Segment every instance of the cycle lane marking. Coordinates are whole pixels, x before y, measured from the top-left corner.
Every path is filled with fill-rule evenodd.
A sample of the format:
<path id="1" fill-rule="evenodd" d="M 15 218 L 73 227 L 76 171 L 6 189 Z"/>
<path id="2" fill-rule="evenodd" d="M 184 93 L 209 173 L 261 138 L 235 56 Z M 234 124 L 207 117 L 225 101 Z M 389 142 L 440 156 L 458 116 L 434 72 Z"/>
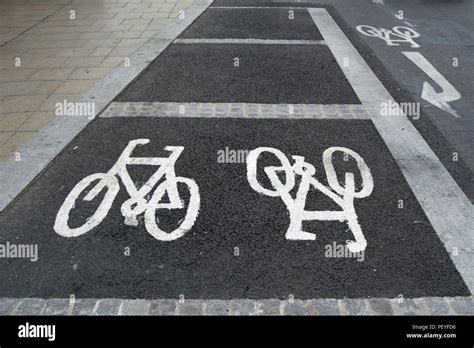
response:
<path id="1" fill-rule="evenodd" d="M 0 288 L 2 296 L 67 296 L 72 293 L 79 297 L 108 297 L 171 298 L 183 294 L 188 298 L 285 298 L 292 293 L 296 298 L 385 296 L 394 297 L 401 293 L 407 297 L 468 295 L 469 292 L 400 172 L 370 120 L 347 120 L 224 118 L 99 118 L 79 136 L 57 160 L 1 218 L 5 238 L 39 243 L 39 260 L 33 264 L 26 260 L 8 264 L 0 272 L 6 275 L 21 264 L 23 270 L 15 279 L 8 278 Z M 75 238 L 64 238 L 53 232 L 54 221 L 64 200 L 78 182 L 94 173 L 107 173 L 130 141 L 139 138 L 152 139 L 146 146 L 138 147 L 134 156 L 147 157 L 161 156 L 166 145 L 180 145 L 185 149 L 176 163 L 176 174 L 196 181 L 201 195 L 201 210 L 193 228 L 181 238 L 168 242 L 157 240 L 147 232 L 141 214 L 139 227 L 125 224 L 120 206 L 130 198 L 123 184 L 106 219 L 91 231 Z M 354 202 L 363 233 L 368 242 L 364 262 L 341 255 L 326 256 L 325 248 L 335 241 L 342 246 L 353 237 L 345 221 L 309 221 L 302 227 L 317 236 L 316 241 L 287 240 L 285 236 L 290 223 L 286 204 L 279 199 L 258 194 L 248 184 L 245 162 L 235 161 L 231 152 L 221 161 L 220 151 L 230 149 L 255 149 L 263 145 L 282 150 L 287 155 L 303 156 L 317 168 L 317 178 L 326 184 L 322 155 L 328 148 L 336 146 L 354 150 L 362 156 L 370 169 L 374 180 L 374 189 L 369 197 Z M 79 200 L 71 215 L 70 226 L 80 226 L 93 213 L 104 196 L 90 202 Z M 337 204 L 315 190 L 308 193 L 306 210 L 341 211 Z M 167 220 L 175 226 L 185 214 L 184 210 L 158 209 L 159 227 L 168 232 Z M 344 162 L 344 158 L 338 154 L 334 160 L 338 176 L 353 171 L 360 188 L 359 172 L 353 161 Z M 140 186 L 154 173 L 141 167 L 129 166 L 131 179 Z M 259 157 L 259 182 L 269 187 L 263 168 L 273 164 L 274 159 Z M 402 198 L 406 209 L 397 209 L 396 204 Z M 130 246 L 132 256 L 125 256 L 122 249 Z M 32 201 L 45 202 L 41 208 L 31 205 Z M 239 247 L 240 255 L 234 256 L 234 247 Z M 188 206 L 188 196 L 182 196 Z M 102 142 L 105 134 L 109 142 Z"/>
<path id="2" fill-rule="evenodd" d="M 472 255 L 474 240 L 472 236 L 472 224 L 474 220 L 474 209 L 469 200 L 410 121 L 404 116 L 381 116 L 380 104 L 390 101 L 396 103 L 389 93 L 326 10 L 321 8 L 308 8 L 309 12 L 319 29 L 330 50 L 361 101 L 367 108 L 373 122 L 399 166 L 407 182 L 417 198 L 439 237 L 450 254 L 452 260 L 472 293 L 474 289 L 474 261 Z M 455 255 L 455 250 L 461 251 L 460 255 Z M 350 63 L 344 64 L 348 58 Z"/>

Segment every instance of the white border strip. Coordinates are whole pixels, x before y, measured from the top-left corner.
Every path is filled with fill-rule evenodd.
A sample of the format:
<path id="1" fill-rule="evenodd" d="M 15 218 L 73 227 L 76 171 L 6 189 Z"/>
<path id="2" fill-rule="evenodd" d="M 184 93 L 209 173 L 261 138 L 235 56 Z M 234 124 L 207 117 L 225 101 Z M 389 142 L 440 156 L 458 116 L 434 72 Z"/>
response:
<path id="1" fill-rule="evenodd" d="M 16 151 L 21 154 L 21 161 L 15 161 L 13 155 L 0 163 L 0 213 L 19 194 L 26 188 L 29 184 L 92 119 L 85 116 L 58 116 Z M 126 67 L 122 65 L 117 67 L 99 81 L 78 98 L 75 102 L 95 103 L 96 114 L 98 114 L 131 82 L 186 28 L 203 12 L 212 4 L 212 0 L 195 0 L 185 11 L 184 20 L 178 17 L 159 32 L 129 57 L 132 64 Z"/>
<path id="2" fill-rule="evenodd" d="M 306 104 L 264 104 L 242 103 L 185 103 L 163 102 L 113 102 L 106 108 L 100 116 L 101 118 L 120 117 L 200 117 L 209 118 L 218 117 L 225 118 L 229 117 L 238 118 L 276 118 L 297 119 L 301 118 L 324 119 L 370 119 L 363 105 L 351 104 L 340 105 Z"/>
<path id="3" fill-rule="evenodd" d="M 301 299 L 286 300 L 278 299 L 231 299 L 227 300 L 215 299 L 202 300 L 198 299 L 150 299 L 88 298 L 67 298 L 45 299 L 39 298 L 0 298 L 0 315 L 239 315 L 243 316 L 256 315 L 390 315 L 474 315 L 474 297 L 470 297 L 426 297 L 409 299 L 405 298 L 332 299 L 326 298 L 301 300 Z"/>
<path id="4" fill-rule="evenodd" d="M 305 7 L 291 6 L 284 6 L 286 7 L 280 6 L 254 6 L 256 7 L 248 6 L 213 6 L 208 9 L 293 9 L 291 10 L 300 9 L 306 9 Z"/>
<path id="5" fill-rule="evenodd" d="M 263 39 L 231 39 L 225 38 L 227 39 L 176 39 L 173 43 L 180 44 L 262 44 L 285 45 L 327 45 L 323 40 L 285 40 Z"/>
<path id="6" fill-rule="evenodd" d="M 360 100 L 366 107 L 374 124 L 399 166 L 405 178 L 439 237 L 444 244 L 463 279 L 471 292 L 474 293 L 474 238 L 473 234 L 474 212 L 472 204 L 407 117 L 399 109 L 401 116 L 385 116 L 381 114 L 381 104 L 389 102 L 398 105 L 326 10 L 322 8 L 307 8 L 327 44 Z"/>

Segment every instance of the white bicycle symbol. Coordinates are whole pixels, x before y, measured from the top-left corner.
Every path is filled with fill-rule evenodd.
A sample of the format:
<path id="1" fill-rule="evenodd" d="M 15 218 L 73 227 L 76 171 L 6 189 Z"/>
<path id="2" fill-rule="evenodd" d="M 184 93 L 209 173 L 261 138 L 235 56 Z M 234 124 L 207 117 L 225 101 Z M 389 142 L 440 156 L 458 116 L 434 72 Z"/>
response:
<path id="1" fill-rule="evenodd" d="M 132 226 L 138 226 L 137 216 L 144 213 L 145 226 L 147 231 L 156 239 L 164 241 L 170 241 L 181 237 L 191 229 L 198 215 L 200 204 L 200 198 L 198 186 L 193 179 L 176 176 L 174 166 L 176 161 L 185 148 L 181 146 L 167 146 L 163 149 L 172 152 L 168 158 L 154 157 L 131 157 L 131 153 L 136 146 L 149 143 L 150 139 L 137 139 L 130 141 L 112 168 L 106 173 L 98 173 L 90 175 L 81 180 L 70 192 L 57 213 L 54 228 L 55 232 L 64 237 L 76 237 L 84 234 L 100 224 L 107 215 L 120 188 L 117 176 L 121 179 L 130 197 L 121 206 L 121 212 L 125 219 L 125 224 Z M 84 201 L 92 201 L 105 187 L 107 191 L 95 213 L 81 226 L 76 228 L 70 228 L 68 224 L 69 215 L 80 195 L 96 180 L 100 181 L 83 197 Z M 179 226 L 173 231 L 168 233 L 160 229 L 156 222 L 156 210 L 161 209 L 182 209 L 186 206 L 179 196 L 178 183 L 185 184 L 190 194 L 189 203 L 185 217 Z M 126 165 L 153 165 L 159 167 L 143 186 L 138 189 L 133 182 L 127 170 Z M 158 182 L 163 176 L 165 180 L 156 187 L 149 201 L 145 198 L 153 189 Z M 167 194 L 169 202 L 159 202 Z"/>
<path id="2" fill-rule="evenodd" d="M 420 34 L 411 28 L 400 26 L 393 27 L 392 30 L 387 29 L 383 28 L 377 28 L 367 25 L 360 25 L 355 28 L 363 34 L 370 37 L 377 37 L 384 40 L 388 46 L 399 46 L 398 42 L 403 42 L 410 43 L 412 48 L 417 48 L 421 46 L 412 40 L 420 36 Z"/>
<path id="3" fill-rule="evenodd" d="M 304 160 L 303 156 L 291 156 L 295 162 L 292 166 L 284 153 L 277 149 L 268 147 L 262 147 L 252 150 L 247 156 L 247 178 L 250 185 L 257 192 L 273 197 L 280 197 L 286 205 L 290 214 L 290 224 L 285 237 L 291 240 L 315 240 L 316 234 L 302 231 L 302 222 L 306 220 L 316 220 L 329 221 L 333 220 L 346 221 L 356 241 L 347 241 L 348 250 L 354 253 L 365 250 L 367 243 L 360 227 L 354 205 L 354 198 L 363 198 L 369 196 L 373 190 L 373 180 L 370 170 L 360 155 L 349 149 L 342 147 L 332 147 L 325 150 L 323 154 L 323 163 L 328 183 L 330 188 L 322 184 L 313 176 L 316 171 L 314 166 Z M 354 174 L 349 172 L 345 173 L 345 183 L 342 187 L 338 181 L 332 158 L 335 152 L 341 152 L 355 159 L 362 179 L 362 189 L 356 193 Z M 305 210 L 306 199 L 310 186 L 314 188 L 330 198 L 341 207 L 342 211 L 311 211 Z M 266 152 L 275 155 L 281 164 L 280 166 L 268 166 L 263 169 L 270 181 L 272 189 L 265 188 L 257 180 L 257 167 L 259 155 Z M 290 191 L 294 188 L 296 181 L 296 174 L 302 177 L 294 199 L 290 196 Z M 278 175 L 283 171 L 286 183 L 282 182 Z"/>

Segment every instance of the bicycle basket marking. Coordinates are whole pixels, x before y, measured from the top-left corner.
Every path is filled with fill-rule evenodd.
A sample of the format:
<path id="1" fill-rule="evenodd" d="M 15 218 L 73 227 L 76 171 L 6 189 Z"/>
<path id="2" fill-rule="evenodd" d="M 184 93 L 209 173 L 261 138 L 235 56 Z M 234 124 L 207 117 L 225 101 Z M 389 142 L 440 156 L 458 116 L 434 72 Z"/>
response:
<path id="1" fill-rule="evenodd" d="M 371 37 L 377 37 L 385 41 L 388 46 L 399 46 L 398 42 L 399 43 L 409 43 L 412 48 L 417 48 L 421 46 L 412 39 L 417 38 L 421 35 L 414 30 L 410 28 L 401 26 L 395 26 L 391 30 L 383 28 L 377 28 L 367 25 L 358 25 L 356 28 L 359 32 L 366 36 Z"/>
<path id="2" fill-rule="evenodd" d="M 200 204 L 200 196 L 198 186 L 193 179 L 176 176 L 174 166 L 176 161 L 185 148 L 181 146 L 167 146 L 163 149 L 171 152 L 170 157 L 130 157 L 135 147 L 149 143 L 150 139 L 136 139 L 130 141 L 112 168 L 106 173 L 98 173 L 90 175 L 81 180 L 70 192 L 57 213 L 54 225 L 55 232 L 64 237 L 77 237 L 88 232 L 100 224 L 107 215 L 119 190 L 119 183 L 117 176 L 121 179 L 130 197 L 121 206 L 121 213 L 125 219 L 124 224 L 131 226 L 138 226 L 137 216 L 144 213 L 145 229 L 155 238 L 162 241 L 171 241 L 181 237 L 192 228 L 199 212 Z M 69 215 L 81 193 L 85 191 L 93 182 L 98 180 L 97 184 L 90 189 L 84 197 L 84 201 L 92 201 L 103 189 L 107 190 L 99 206 L 93 215 L 80 227 L 70 228 L 68 224 Z M 186 185 L 190 194 L 189 203 L 185 216 L 178 228 L 171 232 L 165 232 L 158 227 L 156 220 L 156 214 L 158 209 L 185 209 L 185 205 L 178 192 L 178 183 Z M 141 188 L 137 189 L 126 169 L 126 165 L 150 165 L 159 167 L 156 171 Z M 164 177 L 164 181 L 157 186 L 155 190 L 151 192 L 159 180 Z M 167 194 L 169 202 L 159 202 Z M 148 202 L 145 198 L 149 193 L 153 194 Z"/>
<path id="3" fill-rule="evenodd" d="M 280 150 L 269 147 L 260 147 L 251 151 L 247 158 L 247 178 L 250 185 L 257 192 L 273 197 L 280 197 L 286 205 L 290 215 L 290 224 L 285 237 L 290 240 L 315 240 L 316 234 L 302 231 L 302 222 L 311 220 L 332 221 L 330 220 L 346 221 L 350 230 L 354 234 L 355 241 L 347 241 L 347 248 L 354 253 L 365 250 L 367 242 L 362 232 L 354 206 L 354 198 L 362 198 L 367 197 L 372 193 L 374 184 L 370 170 L 361 156 L 355 152 L 345 147 L 330 147 L 323 152 L 323 163 L 329 187 L 325 186 L 313 176 L 316 171 L 314 166 L 309 163 L 301 156 L 291 156 L 294 161 L 293 165 Z M 362 180 L 362 189 L 356 193 L 354 174 L 349 172 L 345 173 L 345 183 L 342 187 L 338 181 L 333 162 L 333 155 L 337 151 L 352 157 L 356 161 Z M 324 194 L 341 207 L 342 211 L 311 211 L 305 210 L 306 199 L 310 186 Z M 258 181 L 257 176 L 258 157 L 265 152 L 276 155 L 282 166 L 268 166 L 263 169 L 269 179 L 273 189 L 264 188 Z M 300 184 L 294 198 L 291 197 L 290 191 L 294 188 L 296 181 L 296 175 L 301 176 Z M 286 183 L 282 183 L 277 172 L 285 172 Z"/>

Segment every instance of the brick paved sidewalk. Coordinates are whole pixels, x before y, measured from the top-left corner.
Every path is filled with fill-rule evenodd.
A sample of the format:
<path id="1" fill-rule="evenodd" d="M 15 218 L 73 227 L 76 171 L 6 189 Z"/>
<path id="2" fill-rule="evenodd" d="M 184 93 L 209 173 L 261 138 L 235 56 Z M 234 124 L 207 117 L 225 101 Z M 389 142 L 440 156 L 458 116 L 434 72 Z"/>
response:
<path id="1" fill-rule="evenodd" d="M 54 118 L 55 104 L 65 100 L 72 101 L 118 65 L 123 64 L 130 55 L 187 7 L 191 4 L 192 0 L 9 0 L 0 2 L 0 161 L 8 158 L 25 142 Z"/>

